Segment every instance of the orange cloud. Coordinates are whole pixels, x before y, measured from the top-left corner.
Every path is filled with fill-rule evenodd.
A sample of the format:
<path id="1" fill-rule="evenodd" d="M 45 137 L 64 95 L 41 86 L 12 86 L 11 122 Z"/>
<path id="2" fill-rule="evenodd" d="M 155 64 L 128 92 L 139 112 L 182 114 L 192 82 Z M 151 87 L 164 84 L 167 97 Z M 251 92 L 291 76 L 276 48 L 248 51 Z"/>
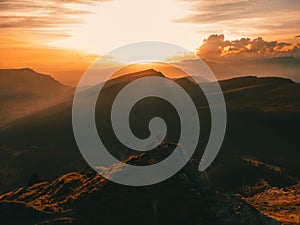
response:
<path id="1" fill-rule="evenodd" d="M 98 4 L 108 0 L 50 0 L 38 1 L 32 0 L 28 1 L 16 0 L 0 0 L 0 28 L 1 32 L 9 32 L 9 35 L 22 36 L 28 36 L 32 38 L 34 33 L 36 37 L 46 37 L 50 38 L 56 37 L 56 38 L 69 36 L 70 28 L 74 27 L 75 25 L 84 23 L 82 15 L 93 13 L 89 10 L 84 10 L 82 6 L 86 6 Z"/>
<path id="2" fill-rule="evenodd" d="M 198 49 L 197 55 L 203 59 L 210 60 L 216 60 L 222 58 L 234 58 L 245 59 L 249 58 L 253 59 L 258 58 L 289 57 L 300 57 L 300 43 L 294 44 L 284 42 L 272 41 L 266 41 L 260 37 L 253 39 L 247 38 L 243 38 L 231 41 L 225 39 L 223 34 L 215 34 L 210 36 L 204 40 L 202 45 Z"/>

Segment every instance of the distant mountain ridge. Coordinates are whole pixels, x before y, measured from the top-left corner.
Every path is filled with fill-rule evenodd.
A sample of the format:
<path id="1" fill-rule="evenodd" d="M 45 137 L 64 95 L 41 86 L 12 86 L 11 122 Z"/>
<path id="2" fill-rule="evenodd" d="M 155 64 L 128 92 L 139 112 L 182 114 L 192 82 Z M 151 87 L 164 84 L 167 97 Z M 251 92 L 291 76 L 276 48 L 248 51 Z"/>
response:
<path id="1" fill-rule="evenodd" d="M 0 113 L 0 127 L 17 119 L 54 105 L 66 100 L 73 92 L 73 88 L 64 85 L 51 77 L 51 76 L 38 73 L 31 69 L 27 68 L 23 68 L 21 69 L 0 69 L 0 102 L 1 106 Z"/>
<path id="2" fill-rule="evenodd" d="M 266 77 L 247 76 L 243 77 L 235 78 L 219 81 L 223 91 L 225 98 L 227 107 L 233 110 L 251 110 L 265 112 L 275 112 L 277 113 L 282 112 L 293 113 L 300 112 L 300 84 L 293 81 L 287 78 L 273 77 Z"/>

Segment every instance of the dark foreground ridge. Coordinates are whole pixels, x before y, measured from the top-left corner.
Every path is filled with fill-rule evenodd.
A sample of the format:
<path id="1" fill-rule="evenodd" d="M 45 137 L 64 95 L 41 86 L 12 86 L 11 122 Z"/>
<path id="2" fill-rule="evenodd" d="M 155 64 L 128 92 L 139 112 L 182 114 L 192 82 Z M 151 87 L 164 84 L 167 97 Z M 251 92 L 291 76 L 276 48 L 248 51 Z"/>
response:
<path id="1" fill-rule="evenodd" d="M 51 182 L 43 182 L 27 187 L 22 187 L 0 196 L 0 224 L 12 225 L 17 224 L 54 225 L 65 224 L 75 224 L 82 225 L 105 224 L 113 225 L 118 224 L 134 224 L 138 225 L 149 224 L 177 225 L 181 224 L 190 225 L 208 224 L 217 225 L 275 225 L 280 223 L 264 215 L 236 195 L 223 194 L 210 189 L 208 179 L 205 174 L 198 172 L 196 163 L 191 160 L 186 167 L 170 179 L 159 184 L 143 187 L 132 187 L 115 184 L 100 176 L 93 171 L 74 172 L 66 174 Z M 155 150 L 127 159 L 127 163 L 138 165 L 153 163 L 168 155 L 175 145 L 164 143 Z"/>

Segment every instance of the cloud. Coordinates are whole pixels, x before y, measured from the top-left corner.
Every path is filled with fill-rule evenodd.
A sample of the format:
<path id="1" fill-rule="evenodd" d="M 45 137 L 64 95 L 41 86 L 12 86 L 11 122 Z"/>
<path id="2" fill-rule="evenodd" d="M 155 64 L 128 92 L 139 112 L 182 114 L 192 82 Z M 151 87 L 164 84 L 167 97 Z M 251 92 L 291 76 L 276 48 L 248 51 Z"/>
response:
<path id="1" fill-rule="evenodd" d="M 203 0 L 199 1 L 185 0 L 181 0 L 189 5 L 190 12 L 185 16 L 175 21 L 179 22 L 194 23 L 198 25 L 200 31 L 205 33 L 212 32 L 212 27 L 214 28 L 214 32 L 222 32 L 226 30 L 230 32 L 244 36 L 254 36 L 277 35 L 291 35 L 292 38 L 300 29 L 300 20 L 299 16 L 300 4 L 300 0 L 291 0 L 287 1 L 277 0 L 231 0 L 217 1 Z"/>
<path id="2" fill-rule="evenodd" d="M 231 41 L 225 40 L 225 36 L 222 34 L 215 34 L 210 36 L 204 40 L 202 45 L 198 49 L 198 56 L 204 59 L 209 60 L 214 60 L 222 58 L 233 59 L 249 59 L 262 58 L 285 57 L 300 57 L 300 43 L 294 44 L 284 42 L 272 41 L 266 41 L 260 37 L 253 39 L 247 38 L 243 38 Z"/>
<path id="3" fill-rule="evenodd" d="M 82 23 L 82 19 L 78 16 L 92 13 L 88 10 L 83 10 L 78 7 L 73 6 L 88 5 L 93 5 L 107 0 L 102 0 L 98 1 L 94 0 L 46 0 L 42 1 L 32 0 L 0 0 L 0 29 L 18 29 L 18 31 L 23 31 L 35 29 L 35 32 L 47 34 L 51 35 L 51 33 L 58 33 L 62 32 L 62 29 L 66 29 L 77 24 Z M 54 35 L 57 36 L 62 36 L 60 35 Z"/>

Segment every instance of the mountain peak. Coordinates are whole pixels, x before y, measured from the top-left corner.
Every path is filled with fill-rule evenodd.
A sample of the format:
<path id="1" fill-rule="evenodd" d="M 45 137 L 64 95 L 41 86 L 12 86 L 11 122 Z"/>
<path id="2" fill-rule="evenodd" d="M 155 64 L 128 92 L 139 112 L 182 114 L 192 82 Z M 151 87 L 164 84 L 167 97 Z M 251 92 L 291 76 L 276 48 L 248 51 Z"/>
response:
<path id="1" fill-rule="evenodd" d="M 109 80 L 110 84 L 110 85 L 115 84 L 122 82 L 129 82 L 135 79 L 143 77 L 151 76 L 162 77 L 166 77 L 161 72 L 154 70 L 156 69 L 150 68 L 152 69 L 148 69 L 134 72 L 130 73 L 123 74 L 119 76 L 114 77 Z"/>
<path id="2" fill-rule="evenodd" d="M 49 75 L 45 75 L 38 72 L 33 69 L 28 67 L 23 67 L 25 68 L 16 68 L 0 69 L 0 73 L 17 73 L 18 75 L 22 75 L 30 73 L 32 73 L 40 75 L 48 76 Z"/>
<path id="3" fill-rule="evenodd" d="M 123 76 L 156 76 L 165 77 L 161 72 L 156 70 L 152 68 L 150 69 L 148 69 L 135 72 L 122 75 Z"/>
<path id="4" fill-rule="evenodd" d="M 26 67 L 28 68 L 20 68 L 15 70 L 28 71 L 35 72 L 37 72 L 32 69 L 32 68 Z"/>
<path id="5" fill-rule="evenodd" d="M 152 73 L 160 73 L 160 72 L 152 68 L 150 69 L 148 69 L 140 71 L 138 72 Z"/>
<path id="6" fill-rule="evenodd" d="M 16 69 L 0 69 L 0 90 L 1 102 L 0 119 L 0 127 L 24 116 L 57 104 L 69 98 L 73 92 L 72 88 L 66 86 L 62 84 L 49 75 L 39 73 L 30 68 L 20 68 Z"/>
<path id="7" fill-rule="evenodd" d="M 41 85 L 41 83 L 53 85 L 54 84 L 60 86 L 65 86 L 51 76 L 46 74 L 40 73 L 36 71 L 31 68 L 18 68 L 16 69 L 0 69 L 0 79 L 2 78 L 6 82 L 10 81 L 16 84 L 26 82 L 28 82 L 32 84 L 39 83 L 37 84 Z"/>

